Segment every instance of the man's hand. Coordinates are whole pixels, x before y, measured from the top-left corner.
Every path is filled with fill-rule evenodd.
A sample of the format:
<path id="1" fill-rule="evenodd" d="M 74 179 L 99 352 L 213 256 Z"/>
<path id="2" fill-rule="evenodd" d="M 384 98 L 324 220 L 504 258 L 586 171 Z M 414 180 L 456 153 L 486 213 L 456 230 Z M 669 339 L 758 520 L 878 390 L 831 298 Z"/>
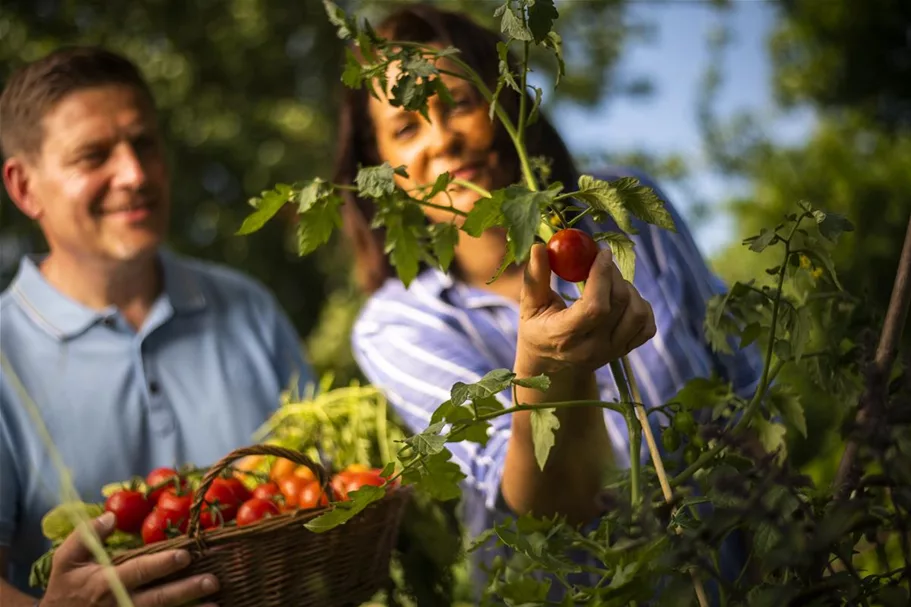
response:
<path id="1" fill-rule="evenodd" d="M 174 607 L 213 594 L 218 588 L 217 579 L 211 575 L 197 576 L 162 585 L 136 590 L 182 569 L 191 563 L 189 552 L 174 550 L 138 557 L 117 566 L 114 570 L 130 595 L 135 607 Z M 82 541 L 81 532 L 77 529 L 56 550 L 53 558 L 51 574 L 46 592 L 40 603 L 41 607 L 113 607 L 117 604 L 104 567 L 95 561 L 91 553 Z M 112 513 L 105 514 L 91 522 L 92 527 L 102 540 L 114 530 L 115 517 Z"/>

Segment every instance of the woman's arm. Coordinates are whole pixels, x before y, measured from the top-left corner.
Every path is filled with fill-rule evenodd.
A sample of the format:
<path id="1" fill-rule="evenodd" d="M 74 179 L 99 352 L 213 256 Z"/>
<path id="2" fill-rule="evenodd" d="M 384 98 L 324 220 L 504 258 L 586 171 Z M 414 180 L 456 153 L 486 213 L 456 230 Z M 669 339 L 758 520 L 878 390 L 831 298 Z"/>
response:
<path id="1" fill-rule="evenodd" d="M 577 400 L 599 400 L 595 370 L 639 347 L 655 335 L 656 329 L 651 307 L 622 276 L 614 264 L 609 250 L 602 251 L 593 265 L 583 295 L 568 308 L 550 286 L 550 270 L 545 248 L 538 244 L 531 252 L 520 307 L 520 328 L 515 371 L 520 378 L 546 373 L 551 379 L 551 387 L 546 393 L 521 387 L 517 389 L 518 401 L 529 404 Z M 517 513 L 531 512 L 536 516 L 564 515 L 572 523 L 590 522 L 598 513 L 596 497 L 602 487 L 605 469 L 610 463 L 612 451 L 605 427 L 603 409 L 577 408 L 558 411 L 560 427 L 555 434 L 555 443 L 543 471 L 536 462 L 529 412 L 514 414 L 514 425 L 505 463 L 502 485 L 504 500 Z"/>

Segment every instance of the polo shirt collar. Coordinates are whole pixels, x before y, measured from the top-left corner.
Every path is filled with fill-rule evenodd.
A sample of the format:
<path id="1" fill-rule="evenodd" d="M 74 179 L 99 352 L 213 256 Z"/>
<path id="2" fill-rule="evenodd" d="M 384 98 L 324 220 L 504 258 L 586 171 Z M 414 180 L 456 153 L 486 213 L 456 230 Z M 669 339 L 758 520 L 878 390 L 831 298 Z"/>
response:
<path id="1" fill-rule="evenodd" d="M 60 339 L 69 339 L 77 336 L 95 324 L 117 312 L 113 305 L 101 310 L 94 310 L 68 297 L 51 285 L 40 271 L 39 265 L 46 255 L 24 255 L 10 287 L 11 293 L 21 304 L 27 313 L 31 316 L 49 333 Z M 158 255 L 163 267 L 164 289 L 160 299 L 177 314 L 191 313 L 205 307 L 206 301 L 196 276 L 182 259 L 167 249 L 161 249 Z"/>

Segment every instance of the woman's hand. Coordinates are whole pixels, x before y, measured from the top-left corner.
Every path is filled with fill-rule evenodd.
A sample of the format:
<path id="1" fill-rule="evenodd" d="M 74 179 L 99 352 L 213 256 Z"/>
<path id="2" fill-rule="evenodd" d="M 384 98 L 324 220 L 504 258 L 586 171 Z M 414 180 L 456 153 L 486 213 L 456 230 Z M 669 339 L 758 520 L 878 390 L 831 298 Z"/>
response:
<path id="1" fill-rule="evenodd" d="M 158 583 L 161 579 L 186 567 L 191 561 L 189 553 L 185 551 L 164 551 L 159 553 L 137 557 L 115 567 L 114 571 L 128 591 L 135 607 L 176 607 L 202 598 L 215 592 L 218 587 L 217 579 L 210 575 L 201 575 L 164 584 Z M 41 607 L 109 606 L 113 607 L 117 604 L 103 566 L 97 563 L 83 543 L 81 533 L 77 530 L 62 543 L 54 554 L 51 573 L 46 593 L 40 602 Z M 114 531 L 114 516 L 108 513 L 90 523 L 94 530 L 102 540 Z"/>
<path id="2" fill-rule="evenodd" d="M 580 372 L 592 372 L 644 344 L 656 334 L 656 325 L 652 309 L 631 283 L 625 280 L 614 263 L 609 249 L 602 250 L 593 263 L 582 297 L 568 307 L 560 296 L 550 288 L 551 274 L 545 246 L 538 244 L 532 248 L 525 274 L 525 281 L 520 300 L 520 319 L 518 331 L 518 354 L 517 366 L 530 373 L 557 373 L 571 369 Z"/>

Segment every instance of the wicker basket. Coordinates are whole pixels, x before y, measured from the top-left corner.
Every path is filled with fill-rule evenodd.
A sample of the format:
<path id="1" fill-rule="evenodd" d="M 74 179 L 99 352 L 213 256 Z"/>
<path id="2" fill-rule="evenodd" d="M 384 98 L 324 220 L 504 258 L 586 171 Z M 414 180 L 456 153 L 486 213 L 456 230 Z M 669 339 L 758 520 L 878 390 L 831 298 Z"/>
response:
<path id="1" fill-rule="evenodd" d="M 389 570 L 391 554 L 396 542 L 400 522 L 410 491 L 408 487 L 388 488 L 385 496 L 356 515 L 345 524 L 323 533 L 313 533 L 304 526 L 305 522 L 325 512 L 327 508 L 282 514 L 245 527 L 231 526 L 200 531 L 199 516 L 206 490 L 218 475 L 235 460 L 251 455 L 270 455 L 288 459 L 309 467 L 331 497 L 330 476 L 324 468 L 300 452 L 267 445 L 257 445 L 236 450 L 211 467 L 197 490 L 186 535 L 121 553 L 114 560 L 115 565 L 139 556 L 171 549 L 187 549 L 193 556 L 193 563 L 172 578 L 177 579 L 204 573 L 214 574 L 220 582 L 220 590 L 205 600 L 215 602 L 221 607 L 335 607 L 359 605 L 369 600 L 378 590 L 390 586 Z"/>

